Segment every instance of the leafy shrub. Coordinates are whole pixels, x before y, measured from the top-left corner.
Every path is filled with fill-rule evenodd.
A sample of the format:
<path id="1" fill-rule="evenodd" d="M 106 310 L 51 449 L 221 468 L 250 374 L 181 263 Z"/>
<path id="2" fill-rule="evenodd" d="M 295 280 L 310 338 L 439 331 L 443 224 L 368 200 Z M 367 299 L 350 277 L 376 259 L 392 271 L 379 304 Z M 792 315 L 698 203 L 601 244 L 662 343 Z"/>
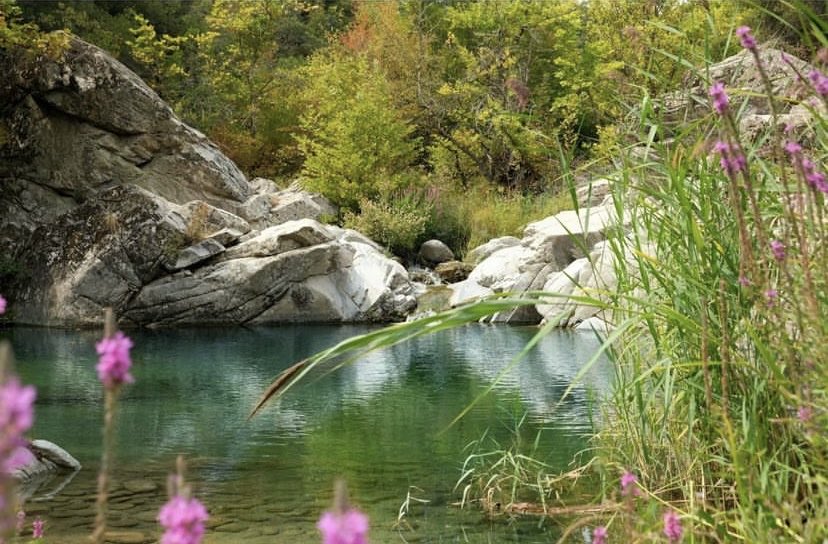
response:
<path id="1" fill-rule="evenodd" d="M 344 222 L 345 226 L 359 231 L 381 244 L 393 253 L 402 256 L 410 256 L 418 249 L 417 245 L 425 232 L 431 210 L 427 207 L 423 208 L 417 200 L 404 198 L 378 201 L 363 199 L 360 203 L 360 210 L 359 214 L 349 211 L 345 213 Z"/>

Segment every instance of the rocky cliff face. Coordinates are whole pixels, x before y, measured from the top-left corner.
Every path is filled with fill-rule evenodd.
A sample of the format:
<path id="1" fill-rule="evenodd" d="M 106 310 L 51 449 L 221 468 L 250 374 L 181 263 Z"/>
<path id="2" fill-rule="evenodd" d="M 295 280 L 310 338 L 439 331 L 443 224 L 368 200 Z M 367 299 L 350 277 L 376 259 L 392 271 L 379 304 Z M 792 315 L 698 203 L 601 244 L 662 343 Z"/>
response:
<path id="1" fill-rule="evenodd" d="M 326 201 L 295 189 L 278 191 L 269 180 L 250 180 L 202 134 L 178 120 L 169 107 L 137 75 L 96 47 L 73 37 L 62 59 L 46 60 L 24 75 L 16 56 L 0 50 L 0 72 L 11 76 L 0 88 L 0 190 L 0 256 L 20 269 L 15 278 L 0 276 L 0 287 L 12 302 L 12 318 L 19 323 L 68 326 L 100 324 L 102 307 L 111 306 L 125 319 L 137 325 L 169 325 L 181 323 L 231 323 L 279 321 L 344 321 L 400 319 L 414 305 L 407 274 L 367 239 L 316 223 L 315 219 L 336 212 Z M 265 250 L 243 252 L 257 241 Z M 269 228 L 293 220 L 276 233 Z M 302 238 L 309 229 L 319 236 Z M 250 241 L 234 247 L 244 237 Z"/>

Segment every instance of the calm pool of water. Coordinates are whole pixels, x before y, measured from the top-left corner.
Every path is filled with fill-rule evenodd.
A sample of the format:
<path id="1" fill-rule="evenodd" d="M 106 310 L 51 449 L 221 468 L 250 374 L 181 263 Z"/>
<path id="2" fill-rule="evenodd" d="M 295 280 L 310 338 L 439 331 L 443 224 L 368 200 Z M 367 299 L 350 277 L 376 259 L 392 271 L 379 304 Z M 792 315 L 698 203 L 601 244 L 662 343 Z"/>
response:
<path id="1" fill-rule="evenodd" d="M 249 422 L 245 418 L 258 397 L 279 371 L 300 359 L 368 328 L 353 326 L 290 326 L 270 328 L 133 331 L 136 382 L 122 392 L 118 411 L 110 522 L 115 542 L 155 541 L 160 533 L 153 518 L 166 497 L 165 481 L 179 453 L 187 458 L 189 480 L 212 515 L 206 543 L 318 542 L 315 520 L 330 503 L 334 478 L 346 478 L 354 501 L 371 516 L 371 543 L 396 542 L 549 542 L 560 528 L 534 519 L 487 518 L 479 509 L 457 509 L 460 491 L 454 490 L 469 443 L 484 435 L 508 445 L 516 433 L 530 443 L 542 427 L 539 454 L 552 466 L 565 470 L 590 429 L 592 400 L 610 385 L 613 373 L 606 363 L 591 370 L 566 401 L 558 405 L 561 394 L 599 345 L 591 334 L 560 332 L 551 334 L 457 425 L 440 432 L 495 378 L 537 329 L 475 325 L 438 334 L 362 358 L 358 363 L 304 383 Z M 100 456 L 102 400 L 94 369 L 96 332 L 11 328 L 0 332 L 12 342 L 22 380 L 37 385 L 36 423 L 31 436 L 59 443 L 82 462 L 84 469 L 53 499 L 29 501 L 28 512 L 46 519 L 50 542 L 85 542 L 93 518 L 95 478 Z M 429 503 L 412 503 L 403 525 L 395 524 L 407 492 Z M 516 422 L 526 413 L 528 422 L 514 432 Z"/>

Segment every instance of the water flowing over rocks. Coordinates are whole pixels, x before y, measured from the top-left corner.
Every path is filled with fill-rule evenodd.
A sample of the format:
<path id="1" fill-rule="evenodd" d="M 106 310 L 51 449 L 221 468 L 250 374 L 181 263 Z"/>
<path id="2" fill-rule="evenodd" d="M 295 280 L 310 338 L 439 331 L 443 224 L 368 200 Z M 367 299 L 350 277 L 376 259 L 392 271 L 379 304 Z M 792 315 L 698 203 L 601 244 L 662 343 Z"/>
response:
<path id="1" fill-rule="evenodd" d="M 125 322 L 144 327 L 180 324 L 318 321 L 383 321 L 403 319 L 415 304 L 407 272 L 363 235 L 316 222 L 338 212 L 327 200 L 294 186 L 280 191 L 273 182 L 259 177 L 251 181 L 202 134 L 178 120 L 169 107 L 135 74 L 100 49 L 73 37 L 62 59 L 41 61 L 30 74 L 16 63 L 16 56 L 0 51 L 0 68 L 11 77 L 0 87 L 0 116 L 6 136 L 0 145 L 0 254 L 21 269 L 12 285 L 2 286 L 11 304 L 10 318 L 17 323 L 58 326 L 100 326 L 104 307 L 111 306 Z"/>

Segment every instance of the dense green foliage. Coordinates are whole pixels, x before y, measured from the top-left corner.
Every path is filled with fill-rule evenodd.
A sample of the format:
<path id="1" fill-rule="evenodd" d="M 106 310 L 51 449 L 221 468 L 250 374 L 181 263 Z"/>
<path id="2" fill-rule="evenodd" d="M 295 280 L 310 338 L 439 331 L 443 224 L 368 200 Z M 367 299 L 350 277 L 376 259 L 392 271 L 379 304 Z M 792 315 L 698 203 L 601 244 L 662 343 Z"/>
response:
<path id="1" fill-rule="evenodd" d="M 428 2 L 421 0 L 378 2 L 275 0 L 188 0 L 174 3 L 157 0 L 39 2 L 18 0 L 26 19 L 46 30 L 65 28 L 108 50 L 147 80 L 186 120 L 205 132 L 250 174 L 285 180 L 301 177 L 309 188 L 322 192 L 357 215 L 365 198 L 377 202 L 400 190 L 438 191 L 448 199 L 452 195 L 481 196 L 454 225 L 484 224 L 492 235 L 516 234 L 529 219 L 537 194 L 565 191 L 567 162 L 584 163 L 619 144 L 616 126 L 645 92 L 652 95 L 679 85 L 686 67 L 712 55 L 720 58 L 733 51 L 732 30 L 739 23 L 755 21 L 784 38 L 791 29 L 749 3 L 699 0 L 611 0 L 530 2 L 525 0 L 483 0 L 472 2 Z M 445 232 L 457 244 L 470 241 L 470 232 Z M 498 197 L 517 204 L 504 213 Z"/>

